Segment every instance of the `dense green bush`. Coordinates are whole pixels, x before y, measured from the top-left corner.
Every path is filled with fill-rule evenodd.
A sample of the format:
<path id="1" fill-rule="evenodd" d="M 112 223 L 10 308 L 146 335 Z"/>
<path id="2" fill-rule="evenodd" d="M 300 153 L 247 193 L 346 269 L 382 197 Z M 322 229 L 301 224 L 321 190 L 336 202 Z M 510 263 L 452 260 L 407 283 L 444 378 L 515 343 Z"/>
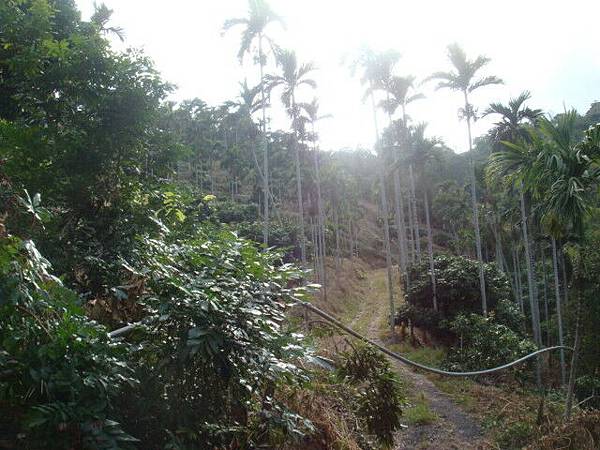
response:
<path id="1" fill-rule="evenodd" d="M 400 421 L 402 414 L 402 406 L 404 399 L 401 386 L 397 376 L 393 371 L 389 362 L 381 353 L 370 346 L 361 344 L 342 354 L 341 359 L 341 365 L 338 369 L 338 374 L 344 381 L 358 386 L 357 401 L 357 414 L 365 422 L 365 428 L 370 434 L 374 435 L 379 442 L 385 445 L 393 444 L 394 432 L 400 428 Z"/>
<path id="2" fill-rule="evenodd" d="M 442 335 L 451 345 L 446 362 L 447 367 L 451 370 L 467 371 L 494 367 L 516 359 L 536 349 L 535 345 L 524 334 L 525 317 L 509 297 L 511 291 L 508 279 L 494 264 L 486 264 L 484 270 L 486 280 L 488 317 L 481 316 L 481 300 L 477 262 L 463 257 L 443 255 L 435 257 L 435 269 L 437 288 L 438 311 L 433 310 L 432 290 L 428 262 L 410 267 L 411 288 L 407 292 L 407 304 L 399 308 L 397 318 L 398 323 L 407 323 Z"/>
<path id="3" fill-rule="evenodd" d="M 12 440 L 21 435 L 22 448 L 46 448 L 51 441 L 59 448 L 166 448 L 207 449 L 237 443 L 245 448 L 268 444 L 274 435 L 295 439 L 311 431 L 311 424 L 275 400 L 277 390 L 283 385 L 299 385 L 308 377 L 294 363 L 305 354 L 301 336 L 289 329 L 284 315 L 296 290 L 289 287 L 300 274 L 290 265 L 283 263 L 279 253 L 261 251 L 255 243 L 239 238 L 213 218 L 210 197 L 198 199 L 190 192 L 173 185 L 145 192 L 135 203 L 150 216 L 139 229 L 147 233 L 136 236 L 128 259 L 121 256 L 107 270 L 119 283 L 106 288 L 115 298 L 107 307 L 117 315 L 120 303 L 134 304 L 144 323 L 127 338 L 129 345 L 110 343 L 104 328 L 84 317 L 81 295 L 63 287 L 60 281 L 49 273 L 50 263 L 41 256 L 31 241 L 9 235 L 11 228 L 2 218 L 10 217 L 9 222 L 26 234 L 35 227 L 42 230 L 40 196 L 17 198 L 5 182 L 2 191 L 8 200 L 0 209 L 0 393 L 0 416 L 12 419 L 0 421 L 0 426 Z"/>
<path id="4" fill-rule="evenodd" d="M 262 252 L 250 241 L 243 240 L 216 224 L 205 222 L 185 241 L 178 239 L 177 233 L 140 237 L 138 255 L 127 267 L 133 277 L 146 287 L 138 302 L 147 309 L 144 327 L 130 338 L 139 348 L 135 355 L 141 384 L 133 394 L 135 404 L 152 409 L 152 416 L 141 422 L 134 416 L 127 422 L 144 444 L 144 448 L 152 448 L 158 442 L 169 441 L 178 448 L 213 448 L 236 442 L 246 449 L 269 442 L 269 434 L 284 427 L 287 435 L 301 434 L 309 429 L 309 425 L 273 399 L 279 384 L 301 383 L 307 376 L 293 364 L 304 352 L 300 337 L 287 329 L 284 313 L 294 292 L 286 286 L 297 274 L 290 265 L 280 264 L 280 255 Z"/>
<path id="5" fill-rule="evenodd" d="M 288 257 L 299 257 L 300 253 L 298 233 L 298 226 L 296 222 L 288 218 L 282 218 L 269 221 L 269 245 L 276 248 L 285 250 Z M 255 242 L 262 242 L 263 238 L 263 224 L 259 221 L 253 222 L 244 222 L 237 225 L 236 228 L 240 235 Z"/>
<path id="6" fill-rule="evenodd" d="M 16 449 L 80 448 L 93 449 L 126 449 L 135 441 L 117 422 L 119 414 L 115 407 L 115 401 L 124 385 L 132 385 L 136 382 L 127 363 L 127 346 L 109 341 L 105 328 L 86 318 L 78 304 L 78 296 L 50 274 L 50 264 L 40 254 L 32 242 L 4 234 L 0 239 L 0 434 Z"/>
<path id="7" fill-rule="evenodd" d="M 215 207 L 216 209 L 216 216 L 221 223 L 235 224 L 243 222 L 253 222 L 259 220 L 258 211 L 258 205 L 253 203 L 239 203 L 228 200 L 229 201 L 218 201 Z"/>
<path id="8" fill-rule="evenodd" d="M 478 370 L 495 367 L 517 359 L 536 350 L 536 345 L 524 335 L 499 322 L 498 318 L 493 313 L 487 317 L 477 314 L 461 314 L 448 324 L 449 329 L 458 337 L 458 344 L 450 349 L 446 361 L 446 366 L 451 370 Z"/>
<path id="9" fill-rule="evenodd" d="M 402 324 L 407 325 L 409 324 L 414 327 L 424 328 L 430 330 L 440 330 L 440 323 L 443 319 L 440 313 L 432 309 L 425 308 L 407 303 L 403 303 L 398 306 L 396 314 L 396 324 Z"/>
<path id="10" fill-rule="evenodd" d="M 440 317 L 444 319 L 451 319 L 460 313 L 481 312 L 481 299 L 478 262 L 461 256 L 437 255 L 435 259 L 435 273 L 437 285 L 437 300 Z M 406 289 L 408 303 L 416 307 L 427 309 L 433 309 L 433 294 L 428 261 L 424 261 L 419 264 L 409 267 L 410 289 Z M 490 311 L 495 309 L 499 301 L 510 297 L 510 285 L 506 276 L 492 262 L 484 266 L 487 294 L 487 306 Z"/>
<path id="11" fill-rule="evenodd" d="M 263 242 L 263 223 L 258 214 L 258 205 L 254 204 L 243 204 L 230 201 L 216 201 L 213 206 L 213 217 L 218 221 L 222 223 L 227 224 L 242 237 L 257 242 Z M 287 259 L 291 257 L 300 258 L 300 251 L 298 237 L 298 224 L 294 221 L 286 217 L 272 218 L 269 223 L 269 245 L 278 249 L 285 250 Z"/>

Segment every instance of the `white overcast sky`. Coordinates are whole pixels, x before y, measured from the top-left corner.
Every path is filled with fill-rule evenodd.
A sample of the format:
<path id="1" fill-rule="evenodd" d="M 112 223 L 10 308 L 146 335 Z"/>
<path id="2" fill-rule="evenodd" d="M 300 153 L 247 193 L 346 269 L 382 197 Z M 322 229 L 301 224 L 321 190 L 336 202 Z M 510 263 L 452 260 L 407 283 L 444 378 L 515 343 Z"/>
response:
<path id="1" fill-rule="evenodd" d="M 316 93 L 321 103 L 321 113 L 334 116 L 320 125 L 322 147 L 333 150 L 344 147 L 371 146 L 373 142 L 372 116 L 368 105 L 361 102 L 361 85 L 340 62 L 345 55 L 352 54 L 365 44 L 379 50 L 393 47 L 403 54 L 397 69 L 398 75 L 413 74 L 420 80 L 435 71 L 450 69 L 445 48 L 450 42 L 457 42 L 464 47 L 470 58 L 482 53 L 493 59 L 481 74 L 494 74 L 504 79 L 505 86 L 484 88 L 470 99 L 481 112 L 492 101 L 505 102 L 527 88 L 533 95 L 530 105 L 554 114 L 573 106 L 583 114 L 591 102 L 600 99 L 600 34 L 598 24 L 600 1 L 596 0 L 518 0 L 490 1 L 486 0 L 416 1 L 385 0 L 270 0 L 271 7 L 287 21 L 285 30 L 274 24 L 267 31 L 280 45 L 297 50 L 300 61 L 313 61 L 320 69 L 313 75 L 319 85 Z M 241 67 L 237 58 L 240 30 L 235 28 L 222 37 L 222 23 L 229 18 L 246 16 L 247 0 L 104 0 L 114 12 L 111 24 L 125 29 L 127 46 L 141 48 L 152 57 L 165 79 L 179 86 L 173 100 L 199 97 L 213 106 L 238 95 L 238 82 L 247 77 L 250 84 L 258 83 L 257 69 L 248 58 Z M 461 101 L 461 94 L 434 90 L 431 84 L 421 88 L 428 98 L 410 105 L 409 113 L 414 121 L 427 121 L 429 134 L 441 137 L 459 153 L 467 148 L 465 125 L 456 117 Z M 76 0 L 85 19 L 92 13 L 94 0 Z M 484 119 L 475 123 L 474 136 L 485 133 L 493 119 Z M 274 127 L 287 127 L 284 114 L 274 113 Z M 299 100 L 311 101 L 313 93 L 304 90 Z M 384 124 L 386 119 L 380 113 L 380 121 Z"/>

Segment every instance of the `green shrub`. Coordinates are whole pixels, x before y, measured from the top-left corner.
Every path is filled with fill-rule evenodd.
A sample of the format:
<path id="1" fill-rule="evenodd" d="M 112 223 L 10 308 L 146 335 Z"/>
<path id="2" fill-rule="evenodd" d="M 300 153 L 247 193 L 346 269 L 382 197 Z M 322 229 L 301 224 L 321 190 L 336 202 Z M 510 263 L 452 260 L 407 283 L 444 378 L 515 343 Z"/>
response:
<path id="1" fill-rule="evenodd" d="M 481 312 L 481 298 L 479 278 L 479 266 L 477 261 L 460 256 L 438 255 L 435 259 L 435 272 L 437 287 L 437 297 L 438 309 L 442 319 L 451 319 L 460 313 Z M 404 289 L 407 294 L 407 303 L 425 309 L 433 309 L 433 293 L 428 262 L 424 261 L 419 264 L 409 267 L 410 289 Z M 510 291 L 509 279 L 492 263 L 484 266 L 488 310 L 493 310 L 500 300 L 507 299 Z"/>
<path id="2" fill-rule="evenodd" d="M 338 374 L 344 381 L 358 386 L 357 402 L 358 406 L 357 415 L 364 421 L 366 430 L 371 434 L 375 435 L 378 441 L 385 445 L 391 445 L 393 441 L 393 432 L 400 428 L 400 419 L 402 415 L 403 394 L 400 383 L 389 362 L 381 353 L 369 346 L 360 345 L 342 354 L 342 363 L 338 370 Z"/>
<path id="3" fill-rule="evenodd" d="M 512 450 L 518 450 L 524 448 L 530 441 L 535 429 L 534 425 L 530 423 L 520 421 L 511 424 L 505 429 L 499 431 L 496 437 L 496 441 L 503 449 Z"/>
<path id="4" fill-rule="evenodd" d="M 299 258 L 300 254 L 298 235 L 298 227 L 297 223 L 289 218 L 283 218 L 270 221 L 269 226 L 269 245 L 278 249 L 285 249 L 288 257 L 293 256 Z M 255 242 L 263 242 L 263 223 L 259 221 L 253 222 L 244 222 L 240 223 L 235 227 L 240 236 Z"/>
<path id="5" fill-rule="evenodd" d="M 219 201 L 215 206 L 215 213 L 218 220 L 223 223 L 233 224 L 237 223 L 258 221 L 258 205 L 254 203 L 241 203 L 230 201 Z"/>
<path id="6" fill-rule="evenodd" d="M 430 330 L 435 330 L 440 328 L 440 323 L 442 320 L 442 314 L 432 309 L 425 308 L 407 303 L 403 303 L 398 306 L 396 317 L 396 324 L 409 323 L 416 327 L 429 329 Z"/>
<path id="7" fill-rule="evenodd" d="M 110 342 L 104 328 L 85 317 L 74 292 L 62 286 L 61 282 L 50 274 L 50 264 L 39 253 L 33 243 L 13 236 L 0 237 L 0 356 L 0 430 L 16 449 L 78 448 L 101 449 L 126 449 L 135 441 L 117 422 L 119 415 L 115 407 L 115 401 L 124 385 L 131 385 L 136 382 L 126 361 L 127 349 L 124 345 Z"/>
<path id="8" fill-rule="evenodd" d="M 449 370 L 459 371 L 478 370 L 495 367 L 517 359 L 536 350 L 536 345 L 529 339 L 505 325 L 498 322 L 493 314 L 487 317 L 476 314 L 465 315 L 461 314 L 454 319 L 449 325 L 449 329 L 458 336 L 459 344 L 450 349 L 445 364 Z"/>
<path id="9" fill-rule="evenodd" d="M 282 263 L 280 254 L 261 251 L 253 242 L 241 239 L 217 224 L 206 222 L 196 227 L 196 233 L 183 240 L 178 237 L 176 232 L 140 237 L 136 258 L 125 266 L 135 278 L 143 280 L 146 292 L 137 300 L 147 311 L 144 327 L 129 338 L 136 346 L 135 360 L 141 383 L 126 401 L 133 413 L 126 422 L 134 434 L 142 440 L 143 448 L 152 448 L 155 443 L 172 442 L 173 448 L 198 449 L 220 448 L 233 441 L 246 448 L 268 444 L 271 435 L 300 436 L 310 430 L 310 424 L 275 400 L 275 392 L 280 384 L 297 384 L 307 379 L 305 374 L 293 362 L 305 353 L 300 337 L 286 328 L 285 313 L 294 292 L 287 285 L 297 274 L 293 267 Z M 153 413 L 140 422 L 137 415 L 146 415 L 149 409 Z"/>

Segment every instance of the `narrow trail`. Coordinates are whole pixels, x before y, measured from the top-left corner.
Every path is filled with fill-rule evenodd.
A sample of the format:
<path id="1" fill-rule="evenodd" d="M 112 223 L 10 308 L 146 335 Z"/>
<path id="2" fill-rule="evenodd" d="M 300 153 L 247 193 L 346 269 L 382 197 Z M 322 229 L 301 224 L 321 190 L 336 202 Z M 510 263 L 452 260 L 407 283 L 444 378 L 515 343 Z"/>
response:
<path id="1" fill-rule="evenodd" d="M 463 449 L 468 450 L 489 448 L 484 438 L 484 434 L 476 419 L 464 411 L 445 394 L 438 389 L 428 378 L 395 360 L 389 360 L 402 379 L 407 383 L 409 391 L 428 404 L 429 408 L 438 418 L 431 423 L 411 425 L 397 434 L 394 449 L 430 449 L 440 450 Z M 369 273 L 365 280 L 365 299 L 360 305 L 360 309 L 353 323 L 370 338 L 380 343 L 387 344 L 381 340 L 381 331 L 387 318 L 388 310 L 388 301 L 385 282 L 386 276 L 385 269 L 377 269 Z"/>

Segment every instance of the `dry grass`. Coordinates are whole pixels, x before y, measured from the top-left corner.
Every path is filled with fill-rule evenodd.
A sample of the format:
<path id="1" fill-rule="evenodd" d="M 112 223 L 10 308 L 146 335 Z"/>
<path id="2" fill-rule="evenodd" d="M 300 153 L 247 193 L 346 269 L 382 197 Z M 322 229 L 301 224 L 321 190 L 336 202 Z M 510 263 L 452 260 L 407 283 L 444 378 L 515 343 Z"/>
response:
<path id="1" fill-rule="evenodd" d="M 550 430 L 527 449 L 536 450 L 595 450 L 600 449 L 600 411 L 587 411 L 581 412 L 567 422 L 557 426 Z"/>
<path id="2" fill-rule="evenodd" d="M 516 382 L 511 383 L 506 380 L 498 385 L 481 384 L 469 379 L 448 379 L 434 375 L 429 377 L 439 389 L 446 393 L 458 403 L 464 406 L 466 410 L 479 417 L 495 444 L 493 448 L 509 450 L 527 448 L 533 450 L 583 450 L 600 449 L 600 414 L 580 413 L 569 423 L 563 424 L 564 399 L 560 397 L 553 398 L 548 396 L 541 405 L 542 399 L 539 395 L 524 388 Z"/>
<path id="3" fill-rule="evenodd" d="M 316 433 L 296 444 L 288 444 L 284 449 L 289 450 L 359 450 L 363 448 L 359 443 L 362 433 L 358 428 L 358 419 L 353 415 L 349 406 L 343 399 L 353 398 L 350 392 L 342 392 L 349 387 L 342 385 L 333 385 L 329 383 L 316 383 L 309 389 L 301 389 L 290 392 L 285 402 L 289 408 L 311 421 L 315 427 Z"/>

